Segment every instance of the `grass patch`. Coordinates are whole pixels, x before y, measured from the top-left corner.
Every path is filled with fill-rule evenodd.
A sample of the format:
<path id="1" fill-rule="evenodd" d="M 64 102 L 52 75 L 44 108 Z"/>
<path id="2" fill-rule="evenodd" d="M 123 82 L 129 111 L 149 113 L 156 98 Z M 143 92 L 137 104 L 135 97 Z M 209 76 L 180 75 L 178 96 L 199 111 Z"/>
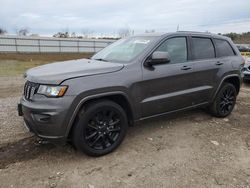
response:
<path id="1" fill-rule="evenodd" d="M 0 53 L 0 60 L 8 60 L 27 61 L 51 61 L 49 62 L 56 61 L 62 61 L 75 59 L 88 58 L 92 56 L 94 54 L 92 53 Z"/>
<path id="2" fill-rule="evenodd" d="M 8 60 L 4 61 L 0 61 L 0 76 L 19 76 L 23 75 L 24 72 L 29 69 L 33 67 L 34 67 L 46 64 L 51 62 L 43 61 L 19 61 L 11 60 Z"/>
<path id="3" fill-rule="evenodd" d="M 24 53 L 0 53 L 0 76 L 21 76 L 27 70 L 34 67 L 54 62 L 59 61 L 63 61 L 75 59 L 87 58 L 91 57 L 94 53 L 50 53 L 40 54 L 30 53 L 32 54 Z"/>

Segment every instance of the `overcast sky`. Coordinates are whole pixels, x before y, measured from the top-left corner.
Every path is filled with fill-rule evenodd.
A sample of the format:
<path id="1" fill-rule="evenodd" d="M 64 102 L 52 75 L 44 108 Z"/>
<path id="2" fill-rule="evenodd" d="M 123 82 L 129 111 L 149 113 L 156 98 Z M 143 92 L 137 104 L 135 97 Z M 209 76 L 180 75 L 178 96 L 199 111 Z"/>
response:
<path id="1" fill-rule="evenodd" d="M 147 30 L 155 30 L 158 32 L 163 32 L 176 31 L 178 23 L 179 25 L 179 30 L 209 31 L 214 33 L 241 32 L 250 31 L 250 0 L 207 0 L 206 2 L 201 0 L 145 0 L 140 1 L 132 0 L 74 0 L 70 1 L 56 0 L 0 0 L 0 27 L 4 28 L 10 33 L 14 33 L 18 29 L 25 27 L 29 28 L 30 32 L 42 35 L 51 35 L 59 31 L 64 31 L 67 29 L 71 32 L 75 32 L 79 34 L 87 30 L 92 31 L 97 34 L 116 34 L 120 28 L 129 28 L 137 33 L 141 33 Z"/>

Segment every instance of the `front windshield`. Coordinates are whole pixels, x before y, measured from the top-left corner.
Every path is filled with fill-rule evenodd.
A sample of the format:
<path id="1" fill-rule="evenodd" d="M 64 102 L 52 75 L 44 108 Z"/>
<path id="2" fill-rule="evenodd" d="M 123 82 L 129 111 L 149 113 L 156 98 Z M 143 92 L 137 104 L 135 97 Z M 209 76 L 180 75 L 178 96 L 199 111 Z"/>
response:
<path id="1" fill-rule="evenodd" d="M 125 39 L 121 39 L 115 42 L 102 50 L 93 56 L 91 59 L 99 60 L 103 61 L 120 62 L 128 62 L 141 53 L 156 37 L 148 36 L 142 36 L 140 37 L 130 37 Z"/>

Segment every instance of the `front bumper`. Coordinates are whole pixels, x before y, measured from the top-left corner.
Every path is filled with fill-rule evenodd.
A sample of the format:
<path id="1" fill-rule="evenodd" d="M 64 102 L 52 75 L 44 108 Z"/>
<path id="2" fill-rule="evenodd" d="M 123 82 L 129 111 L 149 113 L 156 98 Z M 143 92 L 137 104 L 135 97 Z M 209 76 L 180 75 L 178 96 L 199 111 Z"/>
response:
<path id="1" fill-rule="evenodd" d="M 67 138 L 66 130 L 67 132 L 68 121 L 69 117 L 68 112 L 73 99 L 71 96 L 65 96 L 61 98 L 48 98 L 44 96 L 39 96 L 36 100 L 29 101 L 22 97 L 18 106 L 18 112 L 19 116 L 23 116 L 25 122 L 30 131 L 34 133 L 39 137 L 44 139 L 58 141 L 65 141 Z"/>
<path id="2" fill-rule="evenodd" d="M 250 80 L 250 71 L 243 71 L 243 79 L 246 80 Z"/>

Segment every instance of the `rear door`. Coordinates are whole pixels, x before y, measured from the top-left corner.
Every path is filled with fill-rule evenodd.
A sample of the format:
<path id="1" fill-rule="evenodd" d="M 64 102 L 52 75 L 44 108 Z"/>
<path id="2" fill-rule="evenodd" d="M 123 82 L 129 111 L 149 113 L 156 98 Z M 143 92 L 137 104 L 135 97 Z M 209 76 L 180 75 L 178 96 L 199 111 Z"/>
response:
<path id="1" fill-rule="evenodd" d="M 194 63 L 194 67 L 195 71 L 194 70 L 193 75 L 195 79 L 195 87 L 197 88 L 196 93 L 193 100 L 193 105 L 196 105 L 208 102 L 211 96 L 216 85 L 216 82 L 218 75 L 219 70 L 222 68 L 223 64 L 220 63 L 216 58 L 216 53 L 214 44 L 212 38 L 208 37 L 198 36 L 192 36 L 191 38 L 192 62 Z"/>

